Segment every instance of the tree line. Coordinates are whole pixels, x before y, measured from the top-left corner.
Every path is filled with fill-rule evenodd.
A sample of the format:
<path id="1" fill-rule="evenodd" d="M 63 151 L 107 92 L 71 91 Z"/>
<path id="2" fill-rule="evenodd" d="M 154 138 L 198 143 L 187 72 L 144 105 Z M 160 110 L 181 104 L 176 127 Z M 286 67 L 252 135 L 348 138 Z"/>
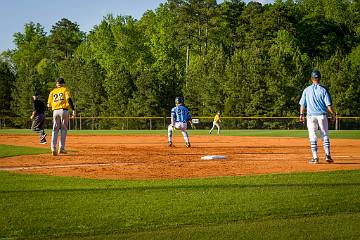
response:
<path id="1" fill-rule="evenodd" d="M 219 110 L 226 116 L 298 116 L 298 103 L 304 88 L 310 84 L 310 73 L 314 68 L 322 72 L 321 82 L 328 87 L 332 95 L 336 111 L 342 116 L 360 116 L 360 2 L 351 0 L 277 0 L 272 4 L 263 5 L 257 2 L 245 3 L 241 0 L 226 0 L 219 3 L 215 0 L 168 0 L 153 11 L 146 11 L 139 20 L 129 16 L 108 15 L 88 33 L 81 32 L 78 24 L 64 18 L 55 23 L 48 34 L 40 23 L 26 23 L 23 32 L 14 33 L 15 49 L 0 53 L 0 75 L 1 115 L 28 117 L 31 111 L 31 95 L 39 91 L 46 100 L 51 88 L 55 87 L 55 79 L 60 76 L 64 78 L 71 91 L 76 108 L 84 116 L 168 116 L 176 96 L 183 97 L 192 114 L 197 116 L 212 115 Z"/>

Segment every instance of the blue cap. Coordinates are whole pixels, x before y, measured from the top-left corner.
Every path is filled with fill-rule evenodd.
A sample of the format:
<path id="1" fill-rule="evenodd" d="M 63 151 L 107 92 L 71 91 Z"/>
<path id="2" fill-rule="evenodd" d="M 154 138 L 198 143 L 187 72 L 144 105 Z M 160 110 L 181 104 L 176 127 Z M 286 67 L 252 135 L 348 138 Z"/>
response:
<path id="1" fill-rule="evenodd" d="M 175 104 L 180 104 L 184 103 L 184 100 L 180 97 L 176 97 L 175 100 Z"/>

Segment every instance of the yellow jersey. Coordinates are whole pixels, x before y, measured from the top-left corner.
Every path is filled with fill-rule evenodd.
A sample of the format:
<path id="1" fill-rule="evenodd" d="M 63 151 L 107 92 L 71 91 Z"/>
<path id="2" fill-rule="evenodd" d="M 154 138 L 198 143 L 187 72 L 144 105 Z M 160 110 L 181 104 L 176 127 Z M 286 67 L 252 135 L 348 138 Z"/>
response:
<path id="1" fill-rule="evenodd" d="M 63 109 L 67 109 L 71 108 L 68 99 L 71 98 L 69 90 L 66 87 L 62 86 L 63 87 L 56 88 L 51 91 L 48 98 L 48 106 L 52 108 L 52 110 Z"/>
<path id="2" fill-rule="evenodd" d="M 216 114 L 213 121 L 216 122 L 221 122 L 219 114 Z"/>

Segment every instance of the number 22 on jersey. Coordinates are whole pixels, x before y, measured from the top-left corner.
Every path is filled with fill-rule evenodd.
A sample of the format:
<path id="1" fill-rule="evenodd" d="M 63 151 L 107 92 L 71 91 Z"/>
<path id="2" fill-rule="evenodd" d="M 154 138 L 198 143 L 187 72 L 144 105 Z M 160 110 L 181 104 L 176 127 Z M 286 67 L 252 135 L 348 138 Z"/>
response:
<path id="1" fill-rule="evenodd" d="M 65 100 L 64 97 L 64 93 L 60 92 L 62 93 L 57 93 L 53 94 L 53 101 L 54 103 Z"/>

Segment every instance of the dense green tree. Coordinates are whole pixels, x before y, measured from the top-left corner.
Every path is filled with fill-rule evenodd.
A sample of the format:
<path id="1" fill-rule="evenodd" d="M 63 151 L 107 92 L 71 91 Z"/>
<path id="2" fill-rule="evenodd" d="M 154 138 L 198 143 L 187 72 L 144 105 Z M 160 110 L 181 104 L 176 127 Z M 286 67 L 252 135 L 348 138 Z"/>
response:
<path id="1" fill-rule="evenodd" d="M 255 48 L 251 49 L 237 50 L 231 60 L 226 67 L 226 71 L 225 94 L 226 96 L 224 109 L 224 113 L 231 116 L 242 116 L 261 115 L 267 112 L 263 103 L 266 103 L 266 83 L 263 77 L 265 75 L 264 62 L 261 58 L 262 54 L 259 48 Z"/>
<path id="2" fill-rule="evenodd" d="M 133 94 L 135 88 L 134 83 L 134 78 L 131 74 L 126 68 L 122 67 L 123 68 L 118 68 L 111 72 L 107 74 L 104 80 L 104 88 L 106 92 L 107 96 L 107 100 L 105 106 L 104 115 L 109 116 L 125 116 L 128 112 L 127 107 L 130 100 Z"/>
<path id="3" fill-rule="evenodd" d="M 106 35 L 101 37 L 100 39 L 109 38 L 105 41 L 110 43 L 110 46 L 104 46 L 103 43 L 101 47 L 92 45 L 93 49 L 102 50 L 105 48 L 105 53 L 111 58 L 107 60 L 109 60 L 110 64 L 107 64 L 112 68 L 116 68 L 120 65 L 123 66 L 131 72 L 136 70 L 139 59 L 146 62 L 151 61 L 151 59 L 148 59 L 148 52 L 149 50 L 145 44 L 144 35 L 136 20 L 131 17 L 127 16 L 126 17 L 120 16 L 114 17 L 110 15 L 103 21 L 104 29 L 100 29 L 100 32 L 95 31 L 98 37 L 104 30 Z"/>
<path id="4" fill-rule="evenodd" d="M 223 88 L 225 67 L 226 65 L 226 58 L 223 52 L 214 50 L 210 51 L 207 56 L 208 60 L 206 61 L 197 60 L 192 63 L 188 74 L 187 75 L 188 80 L 184 90 L 184 95 L 193 114 L 198 115 L 211 115 L 218 111 L 223 111 L 224 105 L 224 92 Z"/>
<path id="5" fill-rule="evenodd" d="M 20 116 L 28 116 L 31 111 L 31 97 L 36 91 L 45 97 L 47 94 L 47 83 L 38 72 L 38 66 L 47 55 L 48 53 L 46 46 L 47 38 L 43 28 L 40 24 L 35 24 L 31 22 L 31 23 L 25 25 L 24 33 L 15 33 L 14 36 L 17 49 L 12 55 L 12 59 L 16 65 L 17 72 L 12 95 L 13 100 L 12 103 L 12 109 Z"/>
<path id="6" fill-rule="evenodd" d="M 176 96 L 183 96 L 182 85 L 183 87 L 182 80 L 182 74 L 181 67 L 176 63 L 174 59 L 164 63 L 161 68 L 156 70 L 156 77 L 158 80 L 160 96 L 159 101 L 159 115 L 164 116 L 168 116 L 172 107 L 174 106 L 174 100 Z"/>
<path id="7" fill-rule="evenodd" d="M 309 0 L 301 0 L 299 3 L 299 9 L 303 16 L 303 18 L 297 23 L 299 37 L 298 37 L 302 45 L 302 51 L 306 52 L 311 57 L 319 57 L 322 59 L 328 59 L 337 52 L 344 56 L 350 52 L 352 48 L 358 44 L 358 37 L 352 34 L 356 29 L 356 12 L 351 11 L 351 1 L 347 0 L 323 0 L 319 1 Z"/>
<path id="8" fill-rule="evenodd" d="M 327 61 L 322 65 L 323 73 L 322 81 L 329 89 L 332 95 L 334 103 L 335 108 L 341 116 L 357 116 L 359 113 L 360 105 L 358 99 L 360 92 L 360 61 L 359 57 L 360 51 L 360 47 L 358 47 L 353 49 L 353 50 L 349 56 L 345 58 L 341 58 L 339 54 L 333 56 Z"/>
<path id="9" fill-rule="evenodd" d="M 78 58 L 73 58 L 62 61 L 59 65 L 59 71 L 60 75 L 65 79 L 66 85 L 70 88 L 73 101 L 75 105 L 76 109 L 78 113 L 87 116 L 100 116 L 103 108 L 103 104 L 106 100 L 105 96 L 105 92 L 103 88 L 103 81 L 104 77 L 102 71 L 100 67 L 96 62 L 92 61 L 86 62 Z"/>
<path id="10" fill-rule="evenodd" d="M 168 0 L 168 8 L 174 13 L 176 21 L 173 25 L 175 33 L 176 40 L 183 53 L 186 57 L 186 72 L 191 59 L 189 58 L 199 55 L 205 58 L 209 49 L 209 46 L 215 37 L 216 33 L 219 32 L 214 24 L 214 20 L 216 15 L 217 3 L 215 0 Z"/>
<path id="11" fill-rule="evenodd" d="M 11 91 L 11 108 L 20 116 L 27 116 L 30 111 L 30 98 L 34 91 L 39 91 L 46 97 L 56 77 L 63 76 L 71 89 L 77 109 L 87 116 L 168 116 L 176 96 L 184 97 L 186 104 L 194 115 L 212 115 L 219 110 L 227 116 L 292 116 L 298 114 L 298 103 L 302 90 L 310 84 L 309 77 L 313 69 L 320 69 L 323 75 L 322 81 L 331 91 L 336 109 L 343 116 L 359 115 L 360 107 L 357 100 L 360 96 L 359 64 L 360 28 L 360 1 L 342 0 L 277 0 L 272 4 L 263 4 L 253 1 L 246 3 L 241 0 L 168 0 L 153 11 L 146 11 L 138 21 L 130 16 L 107 16 L 87 34 L 80 31 L 78 25 L 64 18 L 57 22 L 47 36 L 40 24 L 26 23 L 23 33 L 16 33 L 13 38 L 17 48 L 8 53 L 10 65 L 1 63 L 2 88 L 7 95 Z"/>
<path id="12" fill-rule="evenodd" d="M 50 31 L 49 39 L 48 40 L 49 48 L 51 52 L 51 57 L 57 61 L 60 61 L 72 56 L 72 55 L 76 49 L 85 38 L 85 33 L 81 32 L 78 24 L 72 22 L 65 18 L 63 18 L 55 24 Z"/>
<path id="13" fill-rule="evenodd" d="M 221 3 L 217 9 L 217 14 L 214 18 L 215 23 L 218 31 L 214 39 L 214 43 L 221 48 L 225 54 L 229 56 L 233 55 L 235 50 L 243 40 L 241 37 L 242 33 L 238 31 L 239 26 L 244 23 L 241 20 L 241 14 L 245 7 L 245 3 L 240 0 L 228 0 Z"/>
<path id="14" fill-rule="evenodd" d="M 158 85 L 160 97 L 159 102 L 159 113 L 163 116 L 167 115 L 173 105 L 175 97 L 182 95 L 182 87 L 184 83 L 184 74 L 186 66 L 186 59 L 185 48 L 178 43 L 177 38 L 178 33 L 176 27 L 174 30 L 174 24 L 176 24 L 175 14 L 170 9 L 168 5 L 164 4 L 159 7 L 156 12 L 148 11 L 139 22 L 140 27 L 144 33 L 145 40 L 149 50 L 148 54 L 151 56 L 152 61 L 147 61 L 152 72 L 156 73 L 153 81 Z"/>
<path id="15" fill-rule="evenodd" d="M 1 56 L 0 61 L 0 108 L 1 110 L 0 115 L 5 116 L 12 115 L 12 112 L 10 108 L 12 100 L 11 93 L 15 79 L 15 73 L 11 66 L 11 63 L 7 62 L 5 57 Z"/>
<path id="16" fill-rule="evenodd" d="M 144 68 L 140 69 L 136 78 L 134 82 L 135 86 L 135 90 L 132 95 L 132 97 L 129 102 L 128 105 L 127 115 L 140 116 L 156 116 L 159 112 L 159 105 L 161 96 L 160 93 L 160 88 L 158 79 L 156 78 L 156 74 L 150 69 Z"/>
<path id="17" fill-rule="evenodd" d="M 306 55 L 302 56 L 299 48 L 296 44 L 296 39 L 290 33 L 285 30 L 280 30 L 274 44 L 271 47 L 269 51 L 270 59 L 268 66 L 269 70 L 266 75 L 267 79 L 268 97 L 268 101 L 265 103 L 268 108 L 268 114 L 275 116 L 295 115 L 298 111 L 298 103 L 299 99 L 298 97 L 301 93 L 303 89 L 303 80 L 307 57 Z"/>
<path id="18" fill-rule="evenodd" d="M 110 23 L 104 18 L 99 25 L 95 26 L 88 36 L 87 43 L 87 47 L 90 49 L 85 49 L 84 53 L 87 52 L 91 52 L 93 57 L 106 72 L 111 72 L 112 69 L 117 65 L 113 55 L 114 54 L 116 45 L 114 36 L 112 32 Z"/>
<path id="19" fill-rule="evenodd" d="M 130 17 L 123 17 L 121 16 L 114 18 L 111 14 L 102 21 L 100 25 L 96 27 L 89 37 L 89 44 L 90 50 L 94 53 L 95 59 L 105 71 L 104 88 L 107 94 L 108 98 L 107 106 L 109 111 L 113 114 L 125 115 L 127 113 L 131 115 L 136 113 L 131 113 L 127 110 L 129 101 L 134 96 L 133 92 L 136 85 L 134 82 L 137 77 L 137 67 L 139 63 L 147 64 L 153 62 L 148 48 L 145 44 L 144 35 L 134 19 Z"/>
<path id="20" fill-rule="evenodd" d="M 255 45 L 259 46 L 259 43 L 264 42 L 268 40 L 267 35 L 271 33 L 266 30 L 267 29 L 263 29 L 264 15 L 263 14 L 265 9 L 261 3 L 255 2 L 250 2 L 244 9 L 241 15 L 240 21 L 243 23 L 238 27 L 237 31 L 241 36 L 241 42 L 237 44 L 242 44 L 238 47 L 243 48 L 251 48 L 251 45 Z"/>

